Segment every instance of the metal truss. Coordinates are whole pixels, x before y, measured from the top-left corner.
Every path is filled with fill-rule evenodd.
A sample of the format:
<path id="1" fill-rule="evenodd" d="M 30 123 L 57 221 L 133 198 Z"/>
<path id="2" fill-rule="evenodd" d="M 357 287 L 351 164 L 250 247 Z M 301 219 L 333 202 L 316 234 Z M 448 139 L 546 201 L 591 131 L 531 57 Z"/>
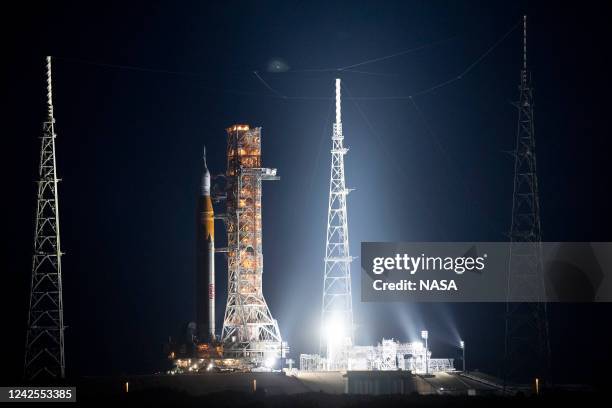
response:
<path id="1" fill-rule="evenodd" d="M 536 169 L 536 160 L 533 101 L 533 91 L 527 66 L 527 58 L 526 15 L 523 20 L 523 64 L 519 88 L 520 98 L 516 105 L 518 109 L 518 124 L 515 155 L 514 184 L 512 219 L 510 234 L 510 255 L 508 269 L 507 299 L 521 299 L 521 302 L 507 302 L 506 307 L 505 351 L 504 376 L 505 381 L 516 380 L 521 381 L 547 378 L 550 352 L 548 333 L 547 312 L 544 281 L 544 270 L 542 260 L 540 213 Z"/>
<path id="2" fill-rule="evenodd" d="M 226 346 L 226 352 L 238 356 L 248 356 L 260 359 L 266 356 L 280 357 L 288 350 L 283 343 L 277 321 L 272 316 L 262 291 L 263 256 L 262 249 L 262 223 L 261 208 L 262 180 L 279 180 L 275 169 L 261 168 L 261 128 L 250 129 L 247 125 L 237 125 L 228 129 L 228 165 L 226 177 L 226 202 L 227 212 L 224 218 L 228 236 L 228 294 L 221 340 Z"/>
<path id="3" fill-rule="evenodd" d="M 352 371 L 389 371 L 404 370 L 419 374 L 424 373 L 449 372 L 454 371 L 454 359 L 431 359 L 431 351 L 427 350 L 421 342 L 400 343 L 394 339 L 383 339 L 378 345 L 370 346 L 346 346 L 347 360 L 346 369 Z M 329 371 L 329 363 L 318 354 L 300 354 L 300 371 Z"/>
<path id="4" fill-rule="evenodd" d="M 347 356 L 339 351 L 354 343 L 352 300 L 350 266 L 352 259 L 349 249 L 346 200 L 348 193 L 352 190 L 345 188 L 344 157 L 348 150 L 343 144 L 343 135 L 341 117 L 341 86 L 340 79 L 336 79 L 335 83 L 336 101 L 336 119 L 333 125 L 332 146 L 331 152 L 332 156 L 326 240 L 324 281 L 322 302 L 321 335 L 320 350 L 324 353 L 331 366 L 340 369 L 345 368 Z"/>
<path id="5" fill-rule="evenodd" d="M 47 102 L 47 118 L 43 125 L 43 134 L 41 140 L 41 145 L 35 230 L 29 309 L 28 326 L 26 337 L 24 375 L 25 379 L 31 381 L 44 378 L 65 378 L 64 336 L 61 261 L 58 190 L 58 181 L 56 169 L 54 117 L 52 96 L 51 57 L 46 57 Z"/>

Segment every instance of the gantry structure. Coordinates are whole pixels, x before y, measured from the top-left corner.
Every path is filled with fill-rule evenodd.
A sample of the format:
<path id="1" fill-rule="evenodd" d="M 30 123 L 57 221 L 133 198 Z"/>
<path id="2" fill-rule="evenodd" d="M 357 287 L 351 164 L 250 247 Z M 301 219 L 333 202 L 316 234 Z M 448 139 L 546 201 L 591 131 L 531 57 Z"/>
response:
<path id="1" fill-rule="evenodd" d="M 235 125 L 226 129 L 227 135 L 226 205 L 225 222 L 228 240 L 227 254 L 228 264 L 228 293 L 222 332 L 222 338 L 226 354 L 238 357 L 248 357 L 256 361 L 261 362 L 270 358 L 283 357 L 287 350 L 282 340 L 277 321 L 272 316 L 263 294 L 262 287 L 263 263 L 262 238 L 262 181 L 279 179 L 276 169 L 261 167 L 261 127 L 251 128 L 247 125 Z"/>

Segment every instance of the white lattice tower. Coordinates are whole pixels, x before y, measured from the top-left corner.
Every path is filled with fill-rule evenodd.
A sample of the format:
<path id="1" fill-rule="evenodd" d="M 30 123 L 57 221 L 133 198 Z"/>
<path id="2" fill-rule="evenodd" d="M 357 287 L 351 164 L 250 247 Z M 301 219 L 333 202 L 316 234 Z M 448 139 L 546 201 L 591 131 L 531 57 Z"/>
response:
<path id="1" fill-rule="evenodd" d="M 43 134 L 41 138 L 41 145 L 35 230 L 28 323 L 25 352 L 24 375 L 26 380 L 38 380 L 46 377 L 57 378 L 65 378 L 64 334 L 61 255 L 58 191 L 58 180 L 56 170 L 54 115 L 52 92 L 51 57 L 46 57 L 47 106 L 47 117 L 43 124 Z"/>
<path id="2" fill-rule="evenodd" d="M 352 300 L 350 266 L 352 259 L 349 248 L 346 199 L 350 190 L 345 187 L 344 157 L 348 150 L 343 144 L 343 136 L 341 116 L 341 83 L 339 78 L 335 82 L 336 104 L 336 118 L 333 128 L 331 156 L 332 155 L 325 255 L 324 262 L 324 277 L 321 324 L 321 353 L 325 353 L 329 369 L 341 369 L 346 368 L 347 348 L 354 344 Z"/>

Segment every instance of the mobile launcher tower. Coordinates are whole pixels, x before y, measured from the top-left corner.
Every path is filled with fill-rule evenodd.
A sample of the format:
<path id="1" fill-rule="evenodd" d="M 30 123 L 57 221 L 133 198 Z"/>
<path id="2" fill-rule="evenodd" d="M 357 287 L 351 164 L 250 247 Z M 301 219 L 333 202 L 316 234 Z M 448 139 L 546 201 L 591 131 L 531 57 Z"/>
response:
<path id="1" fill-rule="evenodd" d="M 261 127 L 251 128 L 247 125 L 235 125 L 226 129 L 228 137 L 226 183 L 225 189 L 226 213 L 222 216 L 227 230 L 228 293 L 221 339 L 226 357 L 245 358 L 257 365 L 275 366 L 277 358 L 283 358 L 288 351 L 287 344 L 283 342 L 277 322 L 272 316 L 264 297 L 262 290 L 263 259 L 262 246 L 262 180 L 279 180 L 276 169 L 261 167 Z"/>

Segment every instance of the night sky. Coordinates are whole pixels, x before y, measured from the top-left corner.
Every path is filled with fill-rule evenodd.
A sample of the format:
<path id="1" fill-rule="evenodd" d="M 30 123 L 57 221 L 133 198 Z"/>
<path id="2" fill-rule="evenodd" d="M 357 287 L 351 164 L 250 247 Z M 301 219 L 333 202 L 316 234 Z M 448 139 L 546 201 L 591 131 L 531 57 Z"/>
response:
<path id="1" fill-rule="evenodd" d="M 330 161 L 333 79 L 341 76 L 345 92 L 343 104 L 347 186 L 357 189 L 348 197 L 350 249 L 358 257 L 361 241 L 506 241 L 511 218 L 514 143 L 517 113 L 511 102 L 517 99 L 521 55 L 520 30 L 509 31 L 526 12 L 529 19 L 529 63 L 535 87 L 536 140 L 543 233 L 545 241 L 612 241 L 610 203 L 609 59 L 610 9 L 602 3 L 581 3 L 571 8 L 518 2 L 334 1 L 230 2 L 145 2 L 141 4 L 62 2 L 19 5 L 17 10 L 4 10 L 4 49 L 2 158 L 3 176 L 2 328 L 4 383 L 17 383 L 22 371 L 31 261 L 39 141 L 45 109 L 43 56 L 54 55 L 54 92 L 62 238 L 67 372 L 70 377 L 159 371 L 164 358 L 161 345 L 194 318 L 195 214 L 203 144 L 207 145 L 209 167 L 213 174 L 225 172 L 225 127 L 238 122 L 262 127 L 263 165 L 278 168 L 281 181 L 264 183 L 263 206 L 264 244 L 264 294 L 296 361 L 301 352 L 317 352 Z M 467 343 L 468 367 L 498 373 L 503 349 L 504 304 L 369 304 L 359 302 L 359 261 L 352 267 L 358 344 L 374 344 L 383 337 L 415 341 L 421 329 L 428 328 L 434 357 L 456 357 L 460 337 Z M 610 364 L 610 304 L 551 305 L 551 339 L 556 381 L 598 383 L 601 365 Z M 217 255 L 218 323 L 221 328 L 226 278 L 224 260 Z M 389 97 L 413 95 L 464 74 L 460 79 L 410 100 Z M 288 71 L 269 72 L 270 61 L 284 61 Z M 402 54 L 337 72 L 342 68 L 398 53 Z M 218 247 L 225 241 L 217 232 Z"/>

